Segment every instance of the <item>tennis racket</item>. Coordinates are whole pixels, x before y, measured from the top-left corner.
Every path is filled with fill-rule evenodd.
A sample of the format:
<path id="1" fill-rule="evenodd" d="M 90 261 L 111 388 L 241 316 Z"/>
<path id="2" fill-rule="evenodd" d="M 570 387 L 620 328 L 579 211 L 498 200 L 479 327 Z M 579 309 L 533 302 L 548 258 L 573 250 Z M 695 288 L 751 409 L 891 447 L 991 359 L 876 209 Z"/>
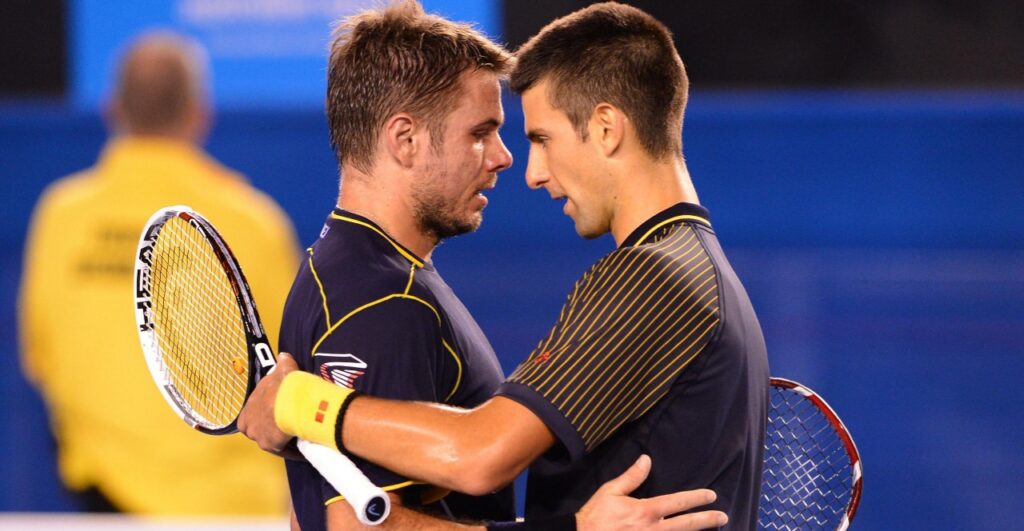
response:
<path id="1" fill-rule="evenodd" d="M 862 485 L 862 469 L 859 453 L 849 432 L 832 408 L 818 395 L 808 388 L 796 382 L 781 378 L 771 378 L 770 398 L 759 521 L 759 529 L 780 530 L 846 530 L 853 519 L 859 503 Z"/>
<path id="2" fill-rule="evenodd" d="M 173 410 L 190 426 L 205 434 L 220 435 L 236 433 L 238 416 L 257 383 L 275 367 L 276 359 L 269 345 L 248 285 L 237 261 L 224 240 L 208 221 L 185 205 L 163 208 L 152 216 L 142 232 L 135 261 L 135 312 L 144 355 L 154 381 Z M 352 506 L 359 520 L 368 526 L 384 522 L 390 512 L 390 500 L 382 490 L 374 485 L 341 452 L 300 439 L 297 449 Z"/>

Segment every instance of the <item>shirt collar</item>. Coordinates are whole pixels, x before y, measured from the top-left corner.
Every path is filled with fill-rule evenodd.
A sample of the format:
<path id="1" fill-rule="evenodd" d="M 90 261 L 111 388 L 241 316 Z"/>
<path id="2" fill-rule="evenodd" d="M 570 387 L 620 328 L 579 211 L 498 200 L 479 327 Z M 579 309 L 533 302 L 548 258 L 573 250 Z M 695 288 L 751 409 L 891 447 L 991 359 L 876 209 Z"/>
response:
<path id="1" fill-rule="evenodd" d="M 645 243 L 656 230 L 666 225 L 685 222 L 696 222 L 711 228 L 710 218 L 708 210 L 699 205 L 685 202 L 680 202 L 658 213 L 647 220 L 631 232 L 629 236 L 622 242 L 619 248 L 631 247 Z"/>
<path id="2" fill-rule="evenodd" d="M 401 244 L 374 222 L 367 218 L 340 208 L 335 208 L 328 218 L 328 224 L 339 222 L 361 226 L 376 233 L 394 247 L 397 252 L 417 267 L 422 268 L 426 262 L 421 258 Z"/>

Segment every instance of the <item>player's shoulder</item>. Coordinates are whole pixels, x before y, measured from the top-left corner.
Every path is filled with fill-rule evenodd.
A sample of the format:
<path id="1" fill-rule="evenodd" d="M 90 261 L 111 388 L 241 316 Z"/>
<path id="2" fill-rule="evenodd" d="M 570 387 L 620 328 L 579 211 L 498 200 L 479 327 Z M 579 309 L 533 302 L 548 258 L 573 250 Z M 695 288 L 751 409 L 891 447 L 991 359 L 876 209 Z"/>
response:
<path id="1" fill-rule="evenodd" d="M 616 279 L 631 279 L 636 282 L 649 284 L 659 279 L 673 278 L 677 280 L 686 279 L 696 271 L 709 269 L 714 272 L 713 261 L 699 233 L 702 227 L 695 224 L 681 223 L 672 227 L 658 238 L 645 243 L 617 248 L 594 265 L 588 274 L 591 278 L 598 279 L 610 277 Z"/>
<path id="2" fill-rule="evenodd" d="M 399 295 L 412 295 L 427 299 L 430 295 L 421 290 L 415 279 L 416 268 L 401 257 L 388 252 L 371 240 L 357 237 L 345 238 L 334 235 L 329 239 L 321 239 L 307 250 L 303 270 L 304 282 L 311 283 L 321 290 L 328 306 L 334 310 L 349 309 L 368 304 L 379 304 L 391 299 L 400 299 Z"/>

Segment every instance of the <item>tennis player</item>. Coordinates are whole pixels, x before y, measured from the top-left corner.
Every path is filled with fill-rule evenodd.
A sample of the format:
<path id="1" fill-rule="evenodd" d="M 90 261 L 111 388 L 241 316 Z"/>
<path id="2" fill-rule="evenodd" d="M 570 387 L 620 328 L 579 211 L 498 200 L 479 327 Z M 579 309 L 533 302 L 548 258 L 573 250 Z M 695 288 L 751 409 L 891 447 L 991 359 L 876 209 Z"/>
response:
<path id="1" fill-rule="evenodd" d="M 503 380 L 502 370 L 485 335 L 430 262 L 432 250 L 441 239 L 477 229 L 487 199 L 482 195 L 513 160 L 496 132 L 503 119 L 498 80 L 510 71 L 511 54 L 468 27 L 423 13 L 420 5 L 410 2 L 356 15 L 347 19 L 331 49 L 328 76 L 327 116 L 342 175 L 337 209 L 328 215 L 320 237 L 310 248 L 285 305 L 280 347 L 297 354 L 301 367 L 335 384 L 376 396 L 475 407 L 488 399 Z M 512 520 L 515 516 L 512 487 L 474 497 L 453 493 L 433 504 L 443 493 L 372 463 L 356 461 L 369 480 L 398 496 L 405 507 L 395 507 L 386 525 L 403 530 L 434 520 L 423 513 L 469 520 Z M 296 518 L 303 531 L 346 528 L 358 525 L 345 502 L 311 465 L 304 461 L 286 462 Z"/>
<path id="2" fill-rule="evenodd" d="M 457 491 L 481 495 L 500 489 L 532 462 L 527 505 L 527 524 L 555 529 L 586 527 L 595 521 L 588 499 L 645 453 L 653 457 L 653 469 L 638 492 L 644 498 L 709 485 L 720 494 L 714 506 L 728 513 L 735 529 L 755 526 L 762 456 L 768 377 L 764 343 L 751 305 L 719 247 L 706 210 L 699 206 L 682 157 L 679 134 L 687 92 L 686 74 L 665 27 L 643 12 L 617 4 L 600 4 L 553 22 L 523 48 L 511 77 L 512 88 L 522 93 L 531 148 L 527 182 L 563 200 L 580 236 L 591 238 L 610 231 L 620 247 L 592 267 L 578 282 L 550 334 L 489 401 L 467 408 L 432 404 L 383 400 L 353 393 L 378 365 L 395 371 L 387 355 L 435 346 L 434 362 L 421 368 L 439 375 L 447 355 L 464 367 L 483 357 L 467 357 L 458 336 L 445 335 L 454 322 L 452 306 L 433 293 L 419 294 L 430 250 L 443 237 L 476 228 L 494 174 L 512 163 L 496 131 L 501 122 L 498 72 L 478 62 L 459 76 L 460 95 L 442 128 L 419 127 L 415 114 L 397 113 L 378 120 L 372 177 L 341 149 L 343 181 L 340 207 L 367 212 L 361 219 L 339 210 L 328 224 L 325 239 L 353 222 L 393 241 L 379 243 L 380 250 L 406 255 L 404 263 L 396 257 L 390 293 L 362 304 L 356 315 L 407 297 L 404 304 L 422 320 L 440 322 L 441 336 L 411 337 L 417 345 L 405 345 L 407 332 L 382 318 L 378 325 L 368 320 L 348 333 L 354 336 L 379 326 L 383 341 L 332 343 L 348 314 L 325 318 L 332 294 L 319 296 L 310 282 L 302 305 L 325 310 L 309 319 L 307 326 L 330 334 L 311 342 L 307 330 L 293 344 L 284 336 L 281 350 L 293 349 L 304 369 L 312 359 L 357 355 L 365 365 L 354 386 L 324 384 L 324 379 L 299 372 L 283 377 L 294 365 L 285 357 L 278 372 L 260 385 L 239 425 L 265 449 L 280 450 L 291 435 L 337 446 L 402 476 L 384 482 L 420 480 Z M 442 376 L 416 398 L 416 381 L 407 386 L 405 399 L 441 402 L 460 391 Z M 356 181 L 376 191 L 383 204 L 360 204 L 347 197 Z M 420 226 L 400 223 L 402 209 L 416 213 Z M 336 45 L 332 55 L 330 99 L 335 97 L 334 70 L 340 48 Z M 338 512 L 348 511 L 342 504 L 330 504 L 327 519 Z M 478 51 L 474 55 L 490 66 L 497 62 Z M 427 48 L 429 39 L 417 38 L 417 48 Z M 340 116 L 329 110 L 333 130 Z M 334 375 L 320 363 L 320 376 Z M 400 205 L 386 217 L 386 205 Z M 375 30 L 377 40 L 391 34 Z"/>

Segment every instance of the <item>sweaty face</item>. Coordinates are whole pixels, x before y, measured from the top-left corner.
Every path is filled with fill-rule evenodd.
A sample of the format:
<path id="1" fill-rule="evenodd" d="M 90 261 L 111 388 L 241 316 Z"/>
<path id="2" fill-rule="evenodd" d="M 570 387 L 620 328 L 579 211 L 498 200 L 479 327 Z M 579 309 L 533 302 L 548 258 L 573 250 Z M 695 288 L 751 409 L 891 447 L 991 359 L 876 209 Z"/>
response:
<path id="1" fill-rule="evenodd" d="M 544 188 L 554 200 L 565 200 L 563 212 L 574 221 L 576 232 L 583 238 L 595 238 L 610 231 L 615 191 L 600 164 L 602 156 L 592 141 L 582 141 L 565 113 L 551 106 L 548 99 L 549 81 L 541 81 L 522 94 L 526 134 L 530 142 L 529 160 L 526 175 L 527 184 L 532 188 Z"/>
<path id="2" fill-rule="evenodd" d="M 482 194 L 496 185 L 498 172 L 511 166 L 512 158 L 497 132 L 504 119 L 498 78 L 491 72 L 477 70 L 464 73 L 460 79 L 461 92 L 457 106 L 446 116 L 441 142 L 427 148 L 422 166 L 412 186 L 412 205 L 421 232 L 435 236 L 438 240 L 476 230 L 482 222 L 482 212 L 489 200 Z"/>

